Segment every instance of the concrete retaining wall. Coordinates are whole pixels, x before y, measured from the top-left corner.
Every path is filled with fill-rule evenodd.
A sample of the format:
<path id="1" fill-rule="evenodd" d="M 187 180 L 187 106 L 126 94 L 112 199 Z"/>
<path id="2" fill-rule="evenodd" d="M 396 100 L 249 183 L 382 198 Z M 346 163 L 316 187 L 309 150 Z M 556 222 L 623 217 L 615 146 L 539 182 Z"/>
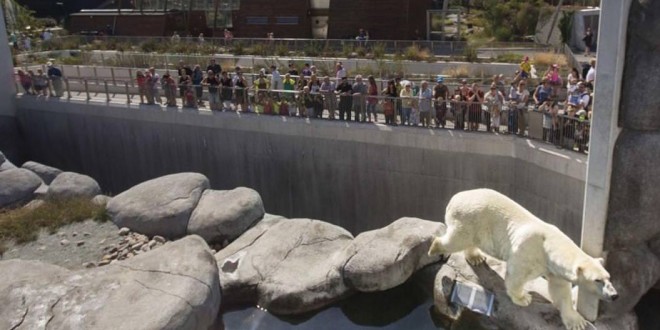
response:
<path id="1" fill-rule="evenodd" d="M 268 212 L 294 217 L 308 217 L 326 220 L 344 227 L 355 233 L 384 226 L 401 216 L 413 216 L 441 221 L 449 198 L 456 192 L 477 187 L 490 187 L 509 195 L 536 214 L 559 227 L 575 240 L 579 239 L 586 163 L 584 155 L 560 151 L 549 145 L 515 137 L 444 130 L 431 130 L 269 116 L 154 109 L 81 103 L 25 97 L 17 99 L 19 127 L 25 138 L 30 159 L 61 168 L 91 175 L 106 189 L 115 194 L 141 181 L 173 172 L 196 171 L 208 175 L 215 190 L 243 186 L 254 188 L 261 194 Z"/>

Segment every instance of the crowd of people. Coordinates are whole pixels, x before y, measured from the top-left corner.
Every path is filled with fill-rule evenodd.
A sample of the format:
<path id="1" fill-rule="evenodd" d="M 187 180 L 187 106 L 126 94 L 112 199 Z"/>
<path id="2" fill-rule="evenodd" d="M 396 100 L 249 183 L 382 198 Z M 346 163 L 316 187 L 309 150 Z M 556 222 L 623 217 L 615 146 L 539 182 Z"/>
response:
<path id="1" fill-rule="evenodd" d="M 585 142 L 578 147 L 585 149 L 588 132 L 587 125 L 592 113 L 592 91 L 595 78 L 595 59 L 582 73 L 576 68 L 571 69 L 566 78 L 562 78 L 559 65 L 551 65 L 543 75 L 536 76 L 528 57 L 524 57 L 517 71 L 508 79 L 503 75 L 496 75 L 487 81 L 486 89 L 482 91 L 483 82 L 470 84 L 465 78 L 457 84 L 447 85 L 443 76 L 437 76 L 434 83 L 425 80 L 418 84 L 400 77 L 388 80 L 382 89 L 373 76 L 364 77 L 356 74 L 351 81 L 342 62 L 336 62 L 333 77 L 327 76 L 320 77 L 316 67 L 306 62 L 300 69 L 292 61 L 282 73 L 276 65 L 260 70 L 256 77 L 248 79 L 240 66 L 232 68 L 232 72 L 223 69 L 215 58 L 211 58 L 205 67 L 199 64 L 191 65 L 180 61 L 175 71 L 167 71 L 161 76 L 154 67 L 136 72 L 135 82 L 139 91 L 140 102 L 147 105 L 158 104 L 174 107 L 180 105 L 186 108 L 208 107 L 214 111 L 236 111 L 310 118 L 323 118 L 362 122 L 378 122 L 378 117 L 382 112 L 386 124 L 426 127 L 445 128 L 449 119 L 455 129 L 473 131 L 481 130 L 526 135 L 528 111 L 531 107 L 543 114 L 543 139 L 557 144 L 565 137 Z M 49 62 L 47 72 L 18 70 L 18 78 L 27 94 L 63 96 L 62 72 Z M 506 126 L 502 131 L 501 124 Z"/>

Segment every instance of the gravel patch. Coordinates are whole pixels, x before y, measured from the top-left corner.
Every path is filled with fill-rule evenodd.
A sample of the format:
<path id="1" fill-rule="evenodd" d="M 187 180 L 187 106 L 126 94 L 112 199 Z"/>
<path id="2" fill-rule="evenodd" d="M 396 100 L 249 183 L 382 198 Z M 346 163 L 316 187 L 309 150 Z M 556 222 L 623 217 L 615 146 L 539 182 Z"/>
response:
<path id="1" fill-rule="evenodd" d="M 23 244 L 17 245 L 11 243 L 7 245 L 7 250 L 0 260 L 16 259 L 35 260 L 53 264 L 73 270 L 85 268 L 97 264 L 104 255 L 104 248 L 117 244 L 124 238 L 119 235 L 119 228 L 110 221 L 100 222 L 92 220 L 85 221 L 60 227 L 55 234 L 51 234 L 46 230 L 42 230 L 37 240 Z"/>

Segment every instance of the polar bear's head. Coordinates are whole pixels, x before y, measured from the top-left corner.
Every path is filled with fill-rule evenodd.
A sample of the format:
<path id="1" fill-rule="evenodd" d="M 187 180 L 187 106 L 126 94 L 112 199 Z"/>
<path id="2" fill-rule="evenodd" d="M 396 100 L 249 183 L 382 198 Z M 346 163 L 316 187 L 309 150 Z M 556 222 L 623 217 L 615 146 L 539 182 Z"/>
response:
<path id="1" fill-rule="evenodd" d="M 576 269 L 575 272 L 577 276 L 577 284 L 582 288 L 584 288 L 597 295 L 602 299 L 608 301 L 612 301 L 618 298 L 617 292 L 610 281 L 610 276 L 603 266 L 604 262 L 603 258 L 588 258 L 579 264 Z"/>

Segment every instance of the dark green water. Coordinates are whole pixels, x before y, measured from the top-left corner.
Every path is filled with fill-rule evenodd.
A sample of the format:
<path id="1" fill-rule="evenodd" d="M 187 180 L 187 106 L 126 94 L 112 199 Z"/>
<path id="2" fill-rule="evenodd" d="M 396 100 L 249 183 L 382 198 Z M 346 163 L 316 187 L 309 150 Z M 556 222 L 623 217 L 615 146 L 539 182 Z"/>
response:
<path id="1" fill-rule="evenodd" d="M 432 318 L 432 299 L 422 288 L 410 280 L 400 286 L 387 291 L 372 293 L 358 293 L 323 310 L 294 317 L 278 317 L 256 307 L 229 310 L 222 313 L 222 320 L 224 324 L 224 329 L 231 330 L 245 329 L 254 330 L 276 330 L 293 329 L 302 330 L 373 329 L 396 329 L 407 330 L 444 329 Z"/>

